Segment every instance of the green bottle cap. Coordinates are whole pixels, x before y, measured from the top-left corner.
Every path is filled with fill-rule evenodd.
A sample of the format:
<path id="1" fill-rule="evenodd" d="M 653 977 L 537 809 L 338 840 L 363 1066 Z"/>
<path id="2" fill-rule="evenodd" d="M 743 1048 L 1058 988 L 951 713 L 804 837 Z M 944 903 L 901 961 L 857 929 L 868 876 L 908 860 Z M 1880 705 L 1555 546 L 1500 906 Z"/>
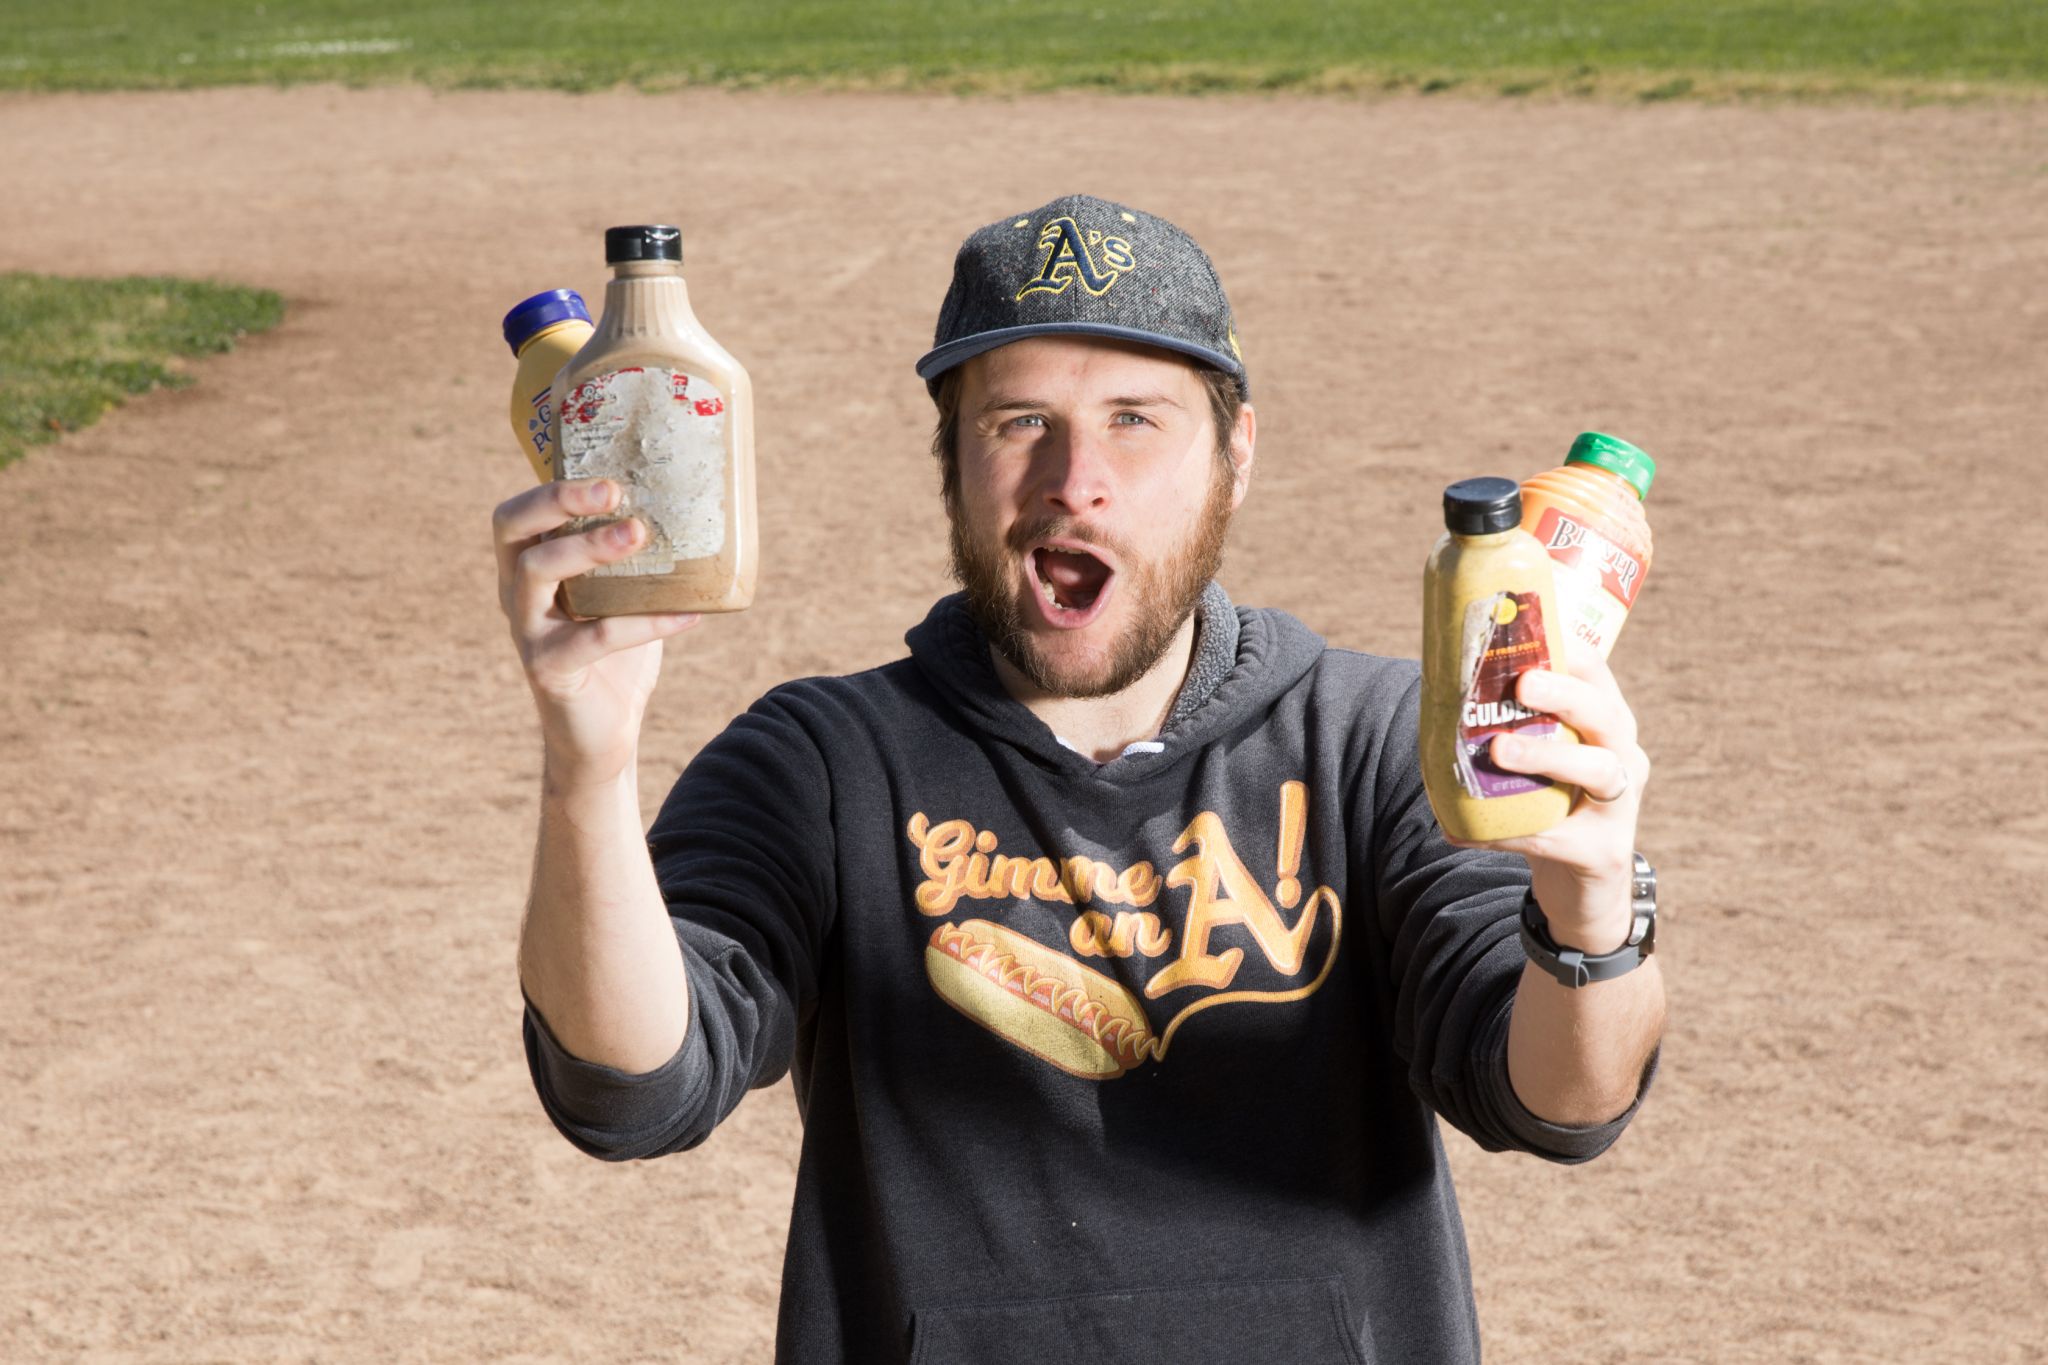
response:
<path id="1" fill-rule="evenodd" d="M 1646 498 L 1656 473 L 1655 461 L 1642 450 L 1627 442 L 1603 433 L 1589 431 L 1579 434 L 1572 446 L 1565 463 L 1587 464 L 1618 475 L 1634 487 L 1640 498 Z"/>

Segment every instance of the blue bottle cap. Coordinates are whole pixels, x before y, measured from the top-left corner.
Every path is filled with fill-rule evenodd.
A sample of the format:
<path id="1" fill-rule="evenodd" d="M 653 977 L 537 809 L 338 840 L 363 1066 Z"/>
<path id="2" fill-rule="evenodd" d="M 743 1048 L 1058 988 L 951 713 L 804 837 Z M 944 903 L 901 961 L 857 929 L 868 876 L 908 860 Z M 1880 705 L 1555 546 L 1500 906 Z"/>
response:
<path id="1" fill-rule="evenodd" d="M 553 289 L 534 295 L 522 301 L 507 313 L 503 321 L 503 334 L 515 357 L 528 340 L 550 327 L 569 320 L 592 321 L 585 302 L 578 292 L 568 289 Z"/>

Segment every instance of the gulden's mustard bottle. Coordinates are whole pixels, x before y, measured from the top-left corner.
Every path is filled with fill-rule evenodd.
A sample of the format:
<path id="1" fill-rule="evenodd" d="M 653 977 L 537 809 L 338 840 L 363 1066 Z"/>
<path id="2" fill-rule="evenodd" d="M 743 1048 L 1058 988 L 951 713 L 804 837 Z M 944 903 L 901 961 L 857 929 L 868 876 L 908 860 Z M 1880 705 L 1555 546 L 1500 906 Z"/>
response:
<path id="1" fill-rule="evenodd" d="M 515 436 L 540 482 L 553 479 L 554 406 L 552 385 L 561 367 L 581 348 L 593 330 L 583 297 L 574 290 L 555 289 L 528 297 L 508 312 L 503 321 L 503 333 L 518 362 L 511 396 L 510 421 Z"/>
<path id="2" fill-rule="evenodd" d="M 670 225 L 612 227 L 605 234 L 606 259 L 613 271 L 597 328 L 551 386 L 557 396 L 555 477 L 563 480 L 602 477 L 617 481 L 624 494 L 615 516 L 576 519 L 564 535 L 631 515 L 644 523 L 647 539 L 634 555 L 564 582 L 567 609 L 585 618 L 648 612 L 730 612 L 751 605 L 758 568 L 751 383 L 744 369 L 701 325 L 691 308 L 683 274 L 680 230 Z"/>
<path id="3" fill-rule="evenodd" d="M 1452 484 L 1442 496 L 1447 531 L 1434 548 L 1425 569 L 1423 668 L 1419 744 L 1424 786 L 1440 826 L 1452 837 L 1483 843 L 1538 833 L 1565 818 L 1578 790 L 1493 765 L 1489 750 L 1494 737 L 1502 735 L 1576 744 L 1579 736 L 1555 717 L 1527 710 L 1514 698 L 1517 678 L 1529 669 L 1565 670 L 1565 637 L 1553 585 L 1552 563 L 1542 544 L 1521 528 L 1521 494 L 1513 480 L 1481 477 Z"/>

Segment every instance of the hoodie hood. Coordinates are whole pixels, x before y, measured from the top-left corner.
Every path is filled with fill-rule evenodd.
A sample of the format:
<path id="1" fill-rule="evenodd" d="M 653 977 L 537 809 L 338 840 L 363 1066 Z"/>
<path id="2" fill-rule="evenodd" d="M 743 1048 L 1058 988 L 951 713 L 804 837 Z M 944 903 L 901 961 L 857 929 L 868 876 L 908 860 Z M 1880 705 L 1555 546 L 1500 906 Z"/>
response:
<path id="1" fill-rule="evenodd" d="M 939 599 L 924 620 L 904 636 L 914 663 L 950 707 L 976 729 L 1015 746 L 1050 768 L 1112 780 L 1139 780 L 1167 770 L 1214 739 L 1263 719 L 1275 701 L 1307 675 L 1326 649 L 1323 638 L 1283 611 L 1234 607 L 1221 587 L 1211 582 L 1201 602 L 1202 618 L 1188 677 L 1171 710 L 1157 752 L 1129 752 L 1103 765 L 1066 746 L 1039 718 L 1007 692 L 994 668 L 989 641 L 970 615 L 961 592 Z"/>

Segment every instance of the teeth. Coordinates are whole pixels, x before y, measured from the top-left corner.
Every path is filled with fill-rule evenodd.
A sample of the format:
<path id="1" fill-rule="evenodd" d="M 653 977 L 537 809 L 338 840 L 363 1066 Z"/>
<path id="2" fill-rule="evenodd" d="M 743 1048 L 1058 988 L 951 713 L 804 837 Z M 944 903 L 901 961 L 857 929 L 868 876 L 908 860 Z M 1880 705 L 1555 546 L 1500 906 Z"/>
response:
<path id="1" fill-rule="evenodd" d="M 1055 607 L 1059 606 L 1055 588 L 1041 571 L 1033 575 L 1043 596 L 1047 602 Z M 1033 560 L 1035 568 L 1042 564 L 1042 560 L 1034 553 Z"/>

